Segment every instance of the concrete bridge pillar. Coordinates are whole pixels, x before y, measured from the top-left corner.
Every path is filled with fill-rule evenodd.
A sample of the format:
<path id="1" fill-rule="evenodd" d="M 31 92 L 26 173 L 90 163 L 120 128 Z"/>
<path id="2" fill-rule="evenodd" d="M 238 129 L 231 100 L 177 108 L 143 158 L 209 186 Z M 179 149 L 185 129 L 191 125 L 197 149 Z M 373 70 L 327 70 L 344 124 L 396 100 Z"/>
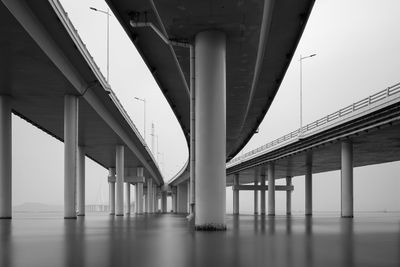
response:
<path id="1" fill-rule="evenodd" d="M 175 187 L 173 187 L 171 188 L 172 192 L 172 209 L 174 213 L 177 213 L 177 188 Z"/>
<path id="2" fill-rule="evenodd" d="M 130 203 L 131 199 L 130 198 L 130 184 L 129 182 L 125 182 L 125 195 L 124 193 L 125 199 L 125 214 L 130 215 L 131 206 Z"/>
<path id="3" fill-rule="evenodd" d="M 78 97 L 73 95 L 65 95 L 64 100 L 64 219 L 76 219 L 75 195 L 77 175 L 77 166 L 78 144 Z"/>
<path id="4" fill-rule="evenodd" d="M 188 193 L 187 187 L 187 183 L 182 183 L 177 186 L 177 212 L 180 213 L 187 213 L 187 204 L 188 198 L 187 191 Z"/>
<path id="5" fill-rule="evenodd" d="M 305 168 L 305 215 L 308 216 L 312 215 L 312 156 L 313 155 L 309 154 L 307 156 Z"/>
<path id="6" fill-rule="evenodd" d="M 77 186 L 77 215 L 80 216 L 85 216 L 85 151 L 84 147 L 80 146 L 78 148 L 78 160 L 77 165 L 78 163 L 77 169 L 78 167 Z"/>
<path id="7" fill-rule="evenodd" d="M 124 198 L 123 194 L 124 174 L 124 146 L 120 145 L 116 146 L 116 210 L 115 215 L 118 216 L 123 216 L 124 210 Z"/>
<path id="8" fill-rule="evenodd" d="M 348 217 L 353 218 L 353 149 L 352 144 L 350 140 L 346 140 L 341 142 L 341 217 Z"/>
<path id="9" fill-rule="evenodd" d="M 115 174 L 115 169 L 113 168 L 109 168 L 109 174 L 108 178 L 109 188 L 109 209 L 110 215 L 115 215 L 115 183 L 116 179 Z"/>
<path id="10" fill-rule="evenodd" d="M 162 205 L 162 213 L 166 213 L 167 211 L 167 191 L 162 191 L 161 195 L 162 197 L 161 201 Z"/>
<path id="11" fill-rule="evenodd" d="M 226 173 L 225 169 L 226 151 L 226 36 L 223 32 L 215 31 L 205 31 L 197 34 L 195 38 L 195 89 L 195 97 L 196 101 L 195 110 L 196 117 L 195 126 L 195 157 L 196 161 L 195 168 L 196 205 L 195 224 L 196 229 L 226 230 L 225 217 L 226 201 L 225 197 Z"/>
<path id="12" fill-rule="evenodd" d="M 265 194 L 265 190 L 261 190 L 261 215 L 265 215 L 266 213 L 266 203 Z M 266 181 L 266 177 L 265 172 L 263 172 L 260 177 L 261 179 L 261 186 L 265 186 Z"/>
<path id="13" fill-rule="evenodd" d="M 274 163 L 272 162 L 271 161 L 268 165 L 268 215 L 273 216 L 275 215 L 275 172 Z"/>
<path id="14" fill-rule="evenodd" d="M 136 193 L 137 197 L 136 208 L 136 213 L 140 215 L 143 214 L 143 182 L 139 182 L 136 185 Z M 143 167 L 138 167 L 137 170 L 137 177 L 143 177 L 143 181 L 144 181 Z"/>
<path id="15" fill-rule="evenodd" d="M 6 96 L 0 96 L 0 219 L 11 219 L 12 215 L 12 132 L 11 123 L 12 125 L 11 116 L 11 101 L 10 97 Z"/>
<path id="16" fill-rule="evenodd" d="M 147 203 L 146 212 L 148 213 L 152 213 L 153 211 L 153 186 L 152 179 L 148 178 L 150 179 L 147 179 L 147 190 L 146 199 Z"/>
<path id="17" fill-rule="evenodd" d="M 254 191 L 254 214 L 257 215 L 258 213 L 258 191 L 256 188 Z M 255 186 L 258 186 L 258 178 L 259 177 L 255 176 L 254 183 Z"/>
<path id="18" fill-rule="evenodd" d="M 291 215 L 291 198 L 292 192 L 291 190 L 287 190 L 286 193 L 286 213 L 287 215 Z M 292 177 L 288 176 L 287 178 L 286 176 L 286 184 L 287 186 L 291 186 L 292 184 Z"/>
<path id="19" fill-rule="evenodd" d="M 233 213 L 234 215 L 238 215 L 239 213 L 239 190 L 233 187 Z M 238 174 L 234 174 L 233 183 L 234 186 L 238 186 L 239 184 L 239 174 L 237 173 Z"/>
<path id="20" fill-rule="evenodd" d="M 156 186 L 154 186 L 154 212 L 157 213 L 159 208 L 158 205 L 158 187 Z"/>

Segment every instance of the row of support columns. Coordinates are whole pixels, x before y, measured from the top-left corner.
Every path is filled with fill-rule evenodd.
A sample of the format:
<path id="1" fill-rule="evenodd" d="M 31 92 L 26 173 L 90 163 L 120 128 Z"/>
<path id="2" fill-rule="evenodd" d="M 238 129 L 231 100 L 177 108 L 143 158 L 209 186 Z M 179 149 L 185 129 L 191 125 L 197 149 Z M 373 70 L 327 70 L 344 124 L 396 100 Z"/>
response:
<path id="1" fill-rule="evenodd" d="M 353 205 L 353 152 L 351 140 L 346 140 L 341 142 L 341 217 L 353 217 L 354 210 Z M 305 216 L 311 216 L 313 212 L 312 205 L 312 154 L 308 153 L 306 156 L 305 169 Z M 269 162 L 268 167 L 268 215 L 273 216 L 275 215 L 275 193 L 276 189 L 275 182 L 275 171 L 274 162 Z M 257 189 L 258 185 L 258 179 L 257 174 L 254 181 L 254 214 L 258 214 L 258 191 L 261 191 L 261 215 L 265 215 L 265 189 L 262 187 L 265 186 L 266 178 L 265 172 L 262 172 L 260 176 L 261 182 L 261 189 Z M 239 174 L 234 174 L 233 181 L 233 214 L 235 215 L 239 214 Z M 292 189 L 292 177 L 286 177 L 286 214 L 291 216 L 291 201 Z"/>

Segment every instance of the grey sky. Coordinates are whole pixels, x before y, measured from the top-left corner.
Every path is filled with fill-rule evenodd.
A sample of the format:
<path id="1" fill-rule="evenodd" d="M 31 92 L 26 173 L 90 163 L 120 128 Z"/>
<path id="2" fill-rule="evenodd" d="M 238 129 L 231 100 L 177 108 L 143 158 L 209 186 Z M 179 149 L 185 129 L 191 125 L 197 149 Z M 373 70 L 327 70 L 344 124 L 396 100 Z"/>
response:
<path id="1" fill-rule="evenodd" d="M 260 127 L 260 132 L 254 136 L 244 150 L 245 152 L 262 145 L 299 127 L 299 55 L 318 53 L 316 57 L 305 60 L 303 66 L 303 123 L 310 122 L 349 104 L 400 81 L 400 36 L 397 29 L 400 24 L 400 2 L 396 0 L 359 0 L 355 1 L 335 0 L 318 0 L 315 5 L 305 31 L 284 80 L 272 105 Z M 155 122 L 156 133 L 159 137 L 159 147 L 164 173 L 167 180 L 180 169 L 187 158 L 188 153 L 182 132 L 170 108 L 134 47 L 116 20 L 111 18 L 110 71 L 110 84 L 139 130 L 143 130 L 143 103 L 134 100 L 134 96 L 147 99 L 147 140 L 150 145 L 150 123 Z M 63 203 L 63 144 L 17 118 L 13 118 L 13 198 L 14 204 L 26 202 Z M 400 181 L 396 175 L 399 171 L 400 164 L 398 162 L 355 169 L 355 210 L 398 210 Z M 106 4 L 101 0 L 61 1 L 87 47 L 105 75 L 106 71 L 106 15 L 89 10 L 89 6 L 106 9 Z M 338 172 L 314 175 L 314 209 L 319 210 L 339 210 L 340 181 Z M 108 200 L 106 170 L 87 159 L 87 204 Z M 295 187 L 293 198 L 293 210 L 302 210 L 304 205 L 304 179 L 296 176 L 293 180 Z M 248 212 L 252 210 L 252 193 L 241 193 L 241 211 Z M 277 211 L 284 209 L 284 194 L 277 192 Z M 231 211 L 231 189 L 227 188 L 227 212 Z M 373 191 L 379 192 L 379 199 L 370 197 Z"/>

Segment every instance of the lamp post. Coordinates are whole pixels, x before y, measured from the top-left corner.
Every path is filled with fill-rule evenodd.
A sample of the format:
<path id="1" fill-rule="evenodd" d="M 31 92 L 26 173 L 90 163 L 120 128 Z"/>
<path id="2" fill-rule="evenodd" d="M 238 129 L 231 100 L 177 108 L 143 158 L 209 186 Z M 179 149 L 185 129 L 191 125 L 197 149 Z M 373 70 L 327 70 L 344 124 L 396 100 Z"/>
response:
<path id="1" fill-rule="evenodd" d="M 316 56 L 316 54 L 311 54 L 311 55 L 303 57 L 300 54 L 300 60 L 299 58 L 300 66 L 300 135 L 301 137 L 303 132 L 302 117 L 302 110 L 303 112 L 302 103 L 302 61 L 305 59 L 310 58 Z"/>
<path id="2" fill-rule="evenodd" d="M 91 10 L 102 13 L 107 15 L 107 83 L 109 83 L 109 17 L 111 16 L 109 12 L 109 9 L 106 10 L 108 11 L 104 11 L 93 7 L 90 7 Z"/>
<path id="3" fill-rule="evenodd" d="M 144 126 L 143 133 L 144 141 L 146 141 L 146 100 L 144 97 L 143 99 L 136 97 L 133 98 L 139 101 L 143 102 L 144 106 Z"/>

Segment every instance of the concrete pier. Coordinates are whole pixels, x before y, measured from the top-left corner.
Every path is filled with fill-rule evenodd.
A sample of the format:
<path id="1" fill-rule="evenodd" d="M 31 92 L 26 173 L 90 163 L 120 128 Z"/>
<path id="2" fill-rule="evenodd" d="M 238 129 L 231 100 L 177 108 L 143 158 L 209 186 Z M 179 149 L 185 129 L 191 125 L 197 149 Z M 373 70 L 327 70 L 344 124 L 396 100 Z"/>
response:
<path id="1" fill-rule="evenodd" d="M 125 214 L 130 215 L 131 205 L 130 200 L 131 202 L 130 195 L 131 195 L 130 192 L 130 183 L 126 182 L 125 183 L 125 195 L 124 193 L 125 201 Z"/>
<path id="2" fill-rule="evenodd" d="M 291 215 L 291 198 L 292 192 L 291 190 L 287 190 L 286 193 L 286 213 L 287 215 Z M 286 186 L 292 186 L 292 177 L 288 176 L 287 178 L 286 176 Z"/>
<path id="3" fill-rule="evenodd" d="M 275 166 L 273 162 L 270 162 L 268 165 L 268 215 L 273 216 L 275 215 Z"/>
<path id="4" fill-rule="evenodd" d="M 187 207 L 188 198 L 187 191 L 188 193 L 187 185 L 189 184 L 185 183 L 182 183 L 177 186 L 177 212 L 180 213 L 186 213 L 188 212 Z"/>
<path id="5" fill-rule="evenodd" d="M 313 155 L 309 154 L 307 156 L 305 168 L 305 215 L 308 216 L 312 215 L 312 156 Z"/>
<path id="6" fill-rule="evenodd" d="M 115 215 L 118 216 L 123 216 L 124 210 L 124 199 L 123 195 L 124 173 L 124 146 L 118 145 L 120 146 L 116 146 L 116 208 Z"/>
<path id="7" fill-rule="evenodd" d="M 0 98 L 0 219 L 11 219 L 12 215 L 12 148 L 11 107 L 11 99 L 7 96 L 1 95 Z"/>
<path id="8" fill-rule="evenodd" d="M 255 189 L 254 192 L 254 214 L 257 215 L 258 213 L 258 190 Z M 256 174 L 254 181 L 254 185 L 257 186 L 258 184 L 258 178 Z"/>
<path id="9" fill-rule="evenodd" d="M 153 212 L 152 197 L 153 199 L 152 179 L 148 178 L 147 181 L 147 186 L 146 203 L 147 203 L 146 208 L 146 213 L 151 213 Z"/>
<path id="10" fill-rule="evenodd" d="M 226 230 L 225 222 L 226 198 L 225 186 L 226 134 L 226 37 L 223 32 L 213 31 L 205 31 L 197 34 L 195 38 L 195 75 L 196 79 L 195 84 L 195 97 L 196 101 L 195 110 L 196 117 L 195 126 L 196 145 L 195 157 L 196 161 L 195 168 L 196 208 L 195 221 L 196 229 L 200 230 L 205 229 Z"/>
<path id="11" fill-rule="evenodd" d="M 64 219 L 76 219 L 75 195 L 76 189 L 77 172 L 78 138 L 78 97 L 73 95 L 66 95 L 64 98 Z"/>
<path id="12" fill-rule="evenodd" d="M 353 149 L 352 144 L 350 140 L 346 140 L 341 142 L 341 217 L 353 217 Z"/>
<path id="13" fill-rule="evenodd" d="M 261 190 L 261 200 L 260 198 L 261 206 L 261 215 L 265 215 L 266 213 L 266 205 L 265 190 Z M 265 172 L 264 170 L 261 174 L 260 179 L 261 177 L 261 186 L 265 186 L 266 181 L 266 177 Z"/>
<path id="14" fill-rule="evenodd" d="M 110 215 L 115 215 L 115 180 L 116 182 L 115 169 L 113 168 L 109 168 L 108 182 L 109 184 L 109 209 Z"/>
<path id="15" fill-rule="evenodd" d="M 233 187 L 233 213 L 234 215 L 238 215 L 239 213 L 239 190 Z M 234 177 L 233 184 L 234 186 L 238 186 L 239 184 L 239 174 L 235 174 Z"/>
<path id="16" fill-rule="evenodd" d="M 85 214 L 85 151 L 84 147 L 80 146 L 78 146 L 78 158 L 77 165 L 78 163 L 77 169 L 78 167 L 77 186 L 77 215 L 80 216 L 84 216 Z"/>
<path id="17" fill-rule="evenodd" d="M 137 190 L 137 205 L 136 203 L 137 210 L 137 214 L 141 215 L 142 213 L 143 215 L 143 183 L 144 182 L 139 182 L 136 184 Z M 144 181 L 143 167 L 138 167 L 137 170 L 137 177 L 142 178 L 143 178 L 143 181 Z"/>

